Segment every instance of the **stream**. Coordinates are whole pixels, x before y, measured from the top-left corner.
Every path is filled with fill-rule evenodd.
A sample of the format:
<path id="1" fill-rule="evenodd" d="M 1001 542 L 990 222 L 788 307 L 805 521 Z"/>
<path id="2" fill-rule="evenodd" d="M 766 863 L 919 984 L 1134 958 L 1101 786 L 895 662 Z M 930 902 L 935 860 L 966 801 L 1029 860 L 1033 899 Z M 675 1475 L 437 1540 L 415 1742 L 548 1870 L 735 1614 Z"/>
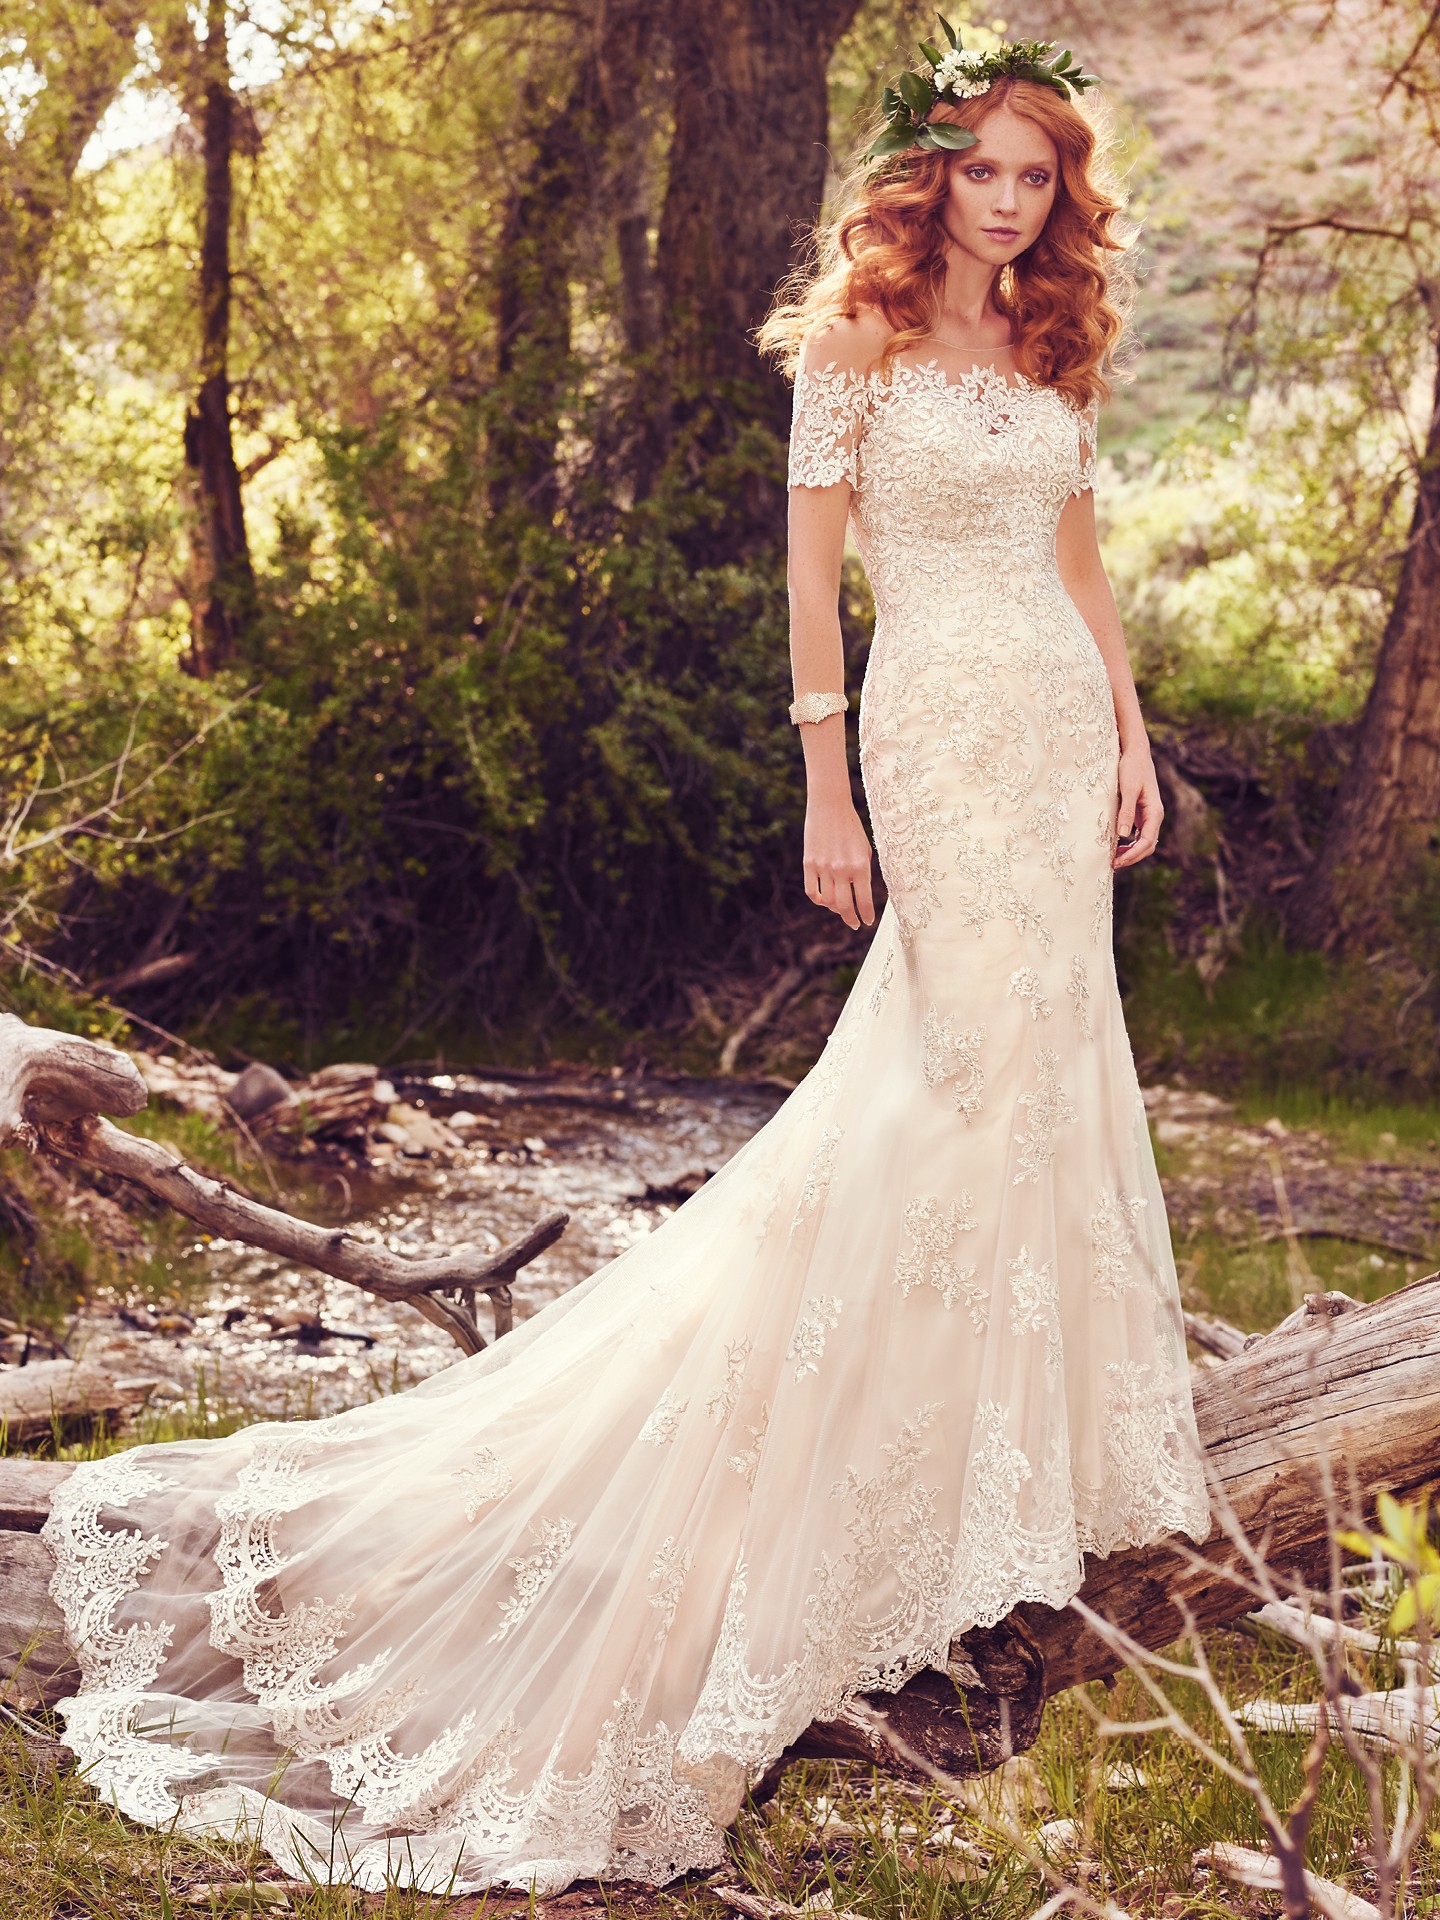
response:
<path id="1" fill-rule="evenodd" d="M 376 1165 L 309 1159 L 303 1175 L 277 1168 L 305 1190 L 291 1208 L 413 1256 L 469 1247 L 498 1251 L 558 1207 L 571 1215 L 562 1237 L 520 1272 L 511 1291 L 518 1322 L 648 1234 L 772 1115 L 786 1094 L 780 1083 L 561 1076 L 543 1079 L 476 1074 L 392 1075 L 400 1111 L 444 1141 L 429 1158 L 372 1135 Z M 1231 1317 L 1247 1328 L 1274 1324 L 1304 1291 L 1331 1286 L 1367 1300 L 1434 1269 L 1440 1238 L 1440 1149 L 1433 1138 L 1406 1150 L 1391 1133 L 1377 1136 L 1385 1158 L 1357 1157 L 1319 1131 L 1243 1121 L 1227 1101 L 1176 1086 L 1151 1086 L 1145 1092 L 1186 1306 Z M 315 1417 L 406 1387 L 458 1359 L 456 1346 L 411 1307 L 388 1302 L 242 1245 L 197 1237 L 183 1245 L 149 1297 L 92 1298 L 70 1331 L 69 1352 L 100 1363 L 120 1381 L 147 1385 L 153 1414 L 204 1395 L 206 1419 Z M 482 1300 L 478 1317 L 488 1337 L 491 1313 Z"/>
<path id="2" fill-rule="evenodd" d="M 445 1121 L 463 1142 L 439 1158 L 392 1158 L 385 1167 L 310 1166 L 306 1173 L 319 1189 L 320 1205 L 299 1209 L 416 1257 L 469 1246 L 497 1251 L 558 1206 L 571 1215 L 562 1237 L 518 1274 L 512 1290 L 516 1323 L 655 1229 L 705 1173 L 715 1171 L 772 1115 L 785 1095 L 780 1085 L 577 1077 L 511 1082 L 462 1073 L 393 1078 L 404 1102 Z M 410 1306 L 378 1300 L 351 1286 L 241 1245 L 195 1237 L 174 1261 L 174 1284 L 161 1301 L 97 1297 L 81 1313 L 68 1340 L 71 1354 L 101 1363 L 120 1380 L 151 1382 L 149 1406 L 157 1413 L 202 1391 L 213 1423 L 235 1409 L 281 1419 L 323 1415 L 405 1387 L 458 1359 L 456 1346 Z M 289 1328 L 318 1319 L 328 1335 L 298 1339 Z M 477 1315 L 488 1338 L 491 1313 L 482 1300 Z"/>

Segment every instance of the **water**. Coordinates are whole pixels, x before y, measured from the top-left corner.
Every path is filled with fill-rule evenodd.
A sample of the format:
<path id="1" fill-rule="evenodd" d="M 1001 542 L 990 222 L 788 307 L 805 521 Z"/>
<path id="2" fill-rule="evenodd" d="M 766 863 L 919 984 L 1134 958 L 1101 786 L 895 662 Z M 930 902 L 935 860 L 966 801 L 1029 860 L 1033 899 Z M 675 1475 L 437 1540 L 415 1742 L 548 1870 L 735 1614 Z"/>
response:
<path id="1" fill-rule="evenodd" d="M 336 1166 L 323 1174 L 319 1205 L 304 1209 L 310 1216 L 376 1238 L 403 1255 L 424 1256 L 468 1246 L 493 1251 L 517 1238 L 557 1206 L 572 1216 L 561 1239 L 520 1272 L 512 1289 L 517 1323 L 653 1230 L 680 1202 L 662 1192 L 680 1176 L 717 1168 L 769 1118 L 785 1095 L 780 1087 L 720 1082 L 552 1080 L 540 1084 L 437 1075 L 396 1083 L 403 1100 L 443 1118 L 468 1113 L 478 1117 L 449 1161 L 397 1159 L 383 1169 Z M 462 1357 L 453 1342 L 408 1306 L 375 1299 L 355 1288 L 238 1244 L 194 1238 L 175 1268 L 176 1311 L 152 1309 L 155 1330 L 128 1324 L 122 1313 L 148 1318 L 135 1302 L 97 1301 L 85 1310 L 70 1345 L 124 1379 L 153 1379 L 152 1406 L 192 1395 L 202 1373 L 210 1399 L 274 1417 L 327 1413 L 413 1383 Z M 275 1335 L 275 1325 L 315 1317 L 332 1333 L 311 1344 Z M 483 1301 L 477 1317 L 489 1338 L 490 1311 Z"/>

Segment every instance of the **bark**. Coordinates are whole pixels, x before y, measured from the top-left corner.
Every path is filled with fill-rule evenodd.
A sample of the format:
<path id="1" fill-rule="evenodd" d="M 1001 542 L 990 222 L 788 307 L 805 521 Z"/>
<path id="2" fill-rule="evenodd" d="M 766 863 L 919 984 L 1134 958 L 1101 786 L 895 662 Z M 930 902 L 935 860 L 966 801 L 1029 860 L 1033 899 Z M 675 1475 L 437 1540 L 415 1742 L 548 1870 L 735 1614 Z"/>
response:
<path id="1" fill-rule="evenodd" d="M 1417 493 L 1397 595 L 1385 627 L 1374 678 L 1348 764 L 1314 868 L 1296 894 L 1289 920 L 1291 933 L 1302 943 L 1328 951 L 1363 949 L 1385 933 L 1397 896 L 1416 877 L 1421 857 L 1436 848 L 1440 813 L 1440 362 L 1438 358 L 1434 407 L 1418 475 Z"/>
<path id="2" fill-rule="evenodd" d="M 658 337 L 658 288 L 650 238 L 652 173 L 649 151 L 653 136 L 650 106 L 657 94 L 657 74 L 664 62 L 661 0 L 600 0 L 595 27 L 596 73 L 603 103 L 607 143 L 607 199 L 613 217 L 620 282 L 622 332 L 627 353 L 633 359 L 649 354 Z"/>
<path id="3" fill-rule="evenodd" d="M 47 83 L 30 108 L 22 139 L 10 150 L 0 143 L 0 360 L 4 360 L 31 317 L 53 231 L 66 206 L 81 155 L 134 62 L 134 38 L 144 12 L 137 0 L 101 0 L 100 5 L 52 8 L 29 50 Z"/>
<path id="4" fill-rule="evenodd" d="M 745 419 L 759 420 L 783 438 L 788 426 L 789 393 L 782 378 L 762 367 L 750 338 L 792 262 L 795 241 L 820 210 L 826 176 L 828 117 L 827 72 L 833 49 L 858 10 L 858 0 L 713 0 L 703 7 L 675 0 L 671 10 L 675 127 L 658 242 L 667 374 L 674 382 L 667 425 L 672 436 L 688 429 L 706 450 L 722 446 Z M 783 492 L 749 506 L 760 521 L 783 510 Z"/>
<path id="5" fill-rule="evenodd" d="M 185 423 L 184 448 L 196 500 L 199 536 L 196 554 L 194 622 L 189 667 L 199 678 L 233 661 L 254 614 L 254 577 L 245 524 L 240 476 L 234 452 L 230 407 L 229 362 L 231 281 L 232 161 L 235 142 L 236 106 L 231 85 L 225 0 L 206 0 L 207 36 L 202 50 L 204 190 L 200 271 L 201 344 L 199 389 Z"/>
<path id="6" fill-rule="evenodd" d="M 488 445 L 490 510 L 499 517 L 516 508 L 548 524 L 559 502 L 557 454 L 571 355 L 571 279 L 605 122 L 605 106 L 594 61 L 584 58 L 562 111 L 549 114 L 538 134 L 533 157 L 515 190 L 500 239 L 496 272 L 496 389 Z M 538 87 L 527 104 L 529 119 L 546 112 Z"/>

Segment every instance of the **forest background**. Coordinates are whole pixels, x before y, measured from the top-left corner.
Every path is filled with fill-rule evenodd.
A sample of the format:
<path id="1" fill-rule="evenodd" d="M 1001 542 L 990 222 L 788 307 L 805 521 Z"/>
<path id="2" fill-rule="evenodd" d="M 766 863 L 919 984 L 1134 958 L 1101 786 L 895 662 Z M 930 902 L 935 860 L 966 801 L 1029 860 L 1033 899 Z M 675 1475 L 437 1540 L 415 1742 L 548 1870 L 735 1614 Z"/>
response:
<path id="1" fill-rule="evenodd" d="M 798 875 L 802 766 L 788 721 L 783 472 L 790 393 L 748 340 L 888 77 L 934 23 L 908 0 L 577 0 L 573 6 L 455 1 L 10 0 L 0 41 L 0 851 L 0 989 L 20 1011 L 119 1034 L 121 1006 L 232 1058 L 580 1059 L 707 1069 L 743 1026 L 746 1070 L 793 1072 L 815 1054 L 862 949 L 803 901 Z M 1415 0 L 1314 8 L 1024 3 L 1004 28 L 1062 40 L 1106 80 L 1140 236 L 1135 362 L 1102 423 L 1101 527 L 1170 810 L 1161 859 L 1121 878 L 1117 945 L 1141 1075 L 1426 1103 L 1440 1091 L 1440 487 L 1435 16 Z M 871 608 L 852 560 L 842 606 L 858 686 Z M 952 7 L 982 38 L 995 21 Z"/>

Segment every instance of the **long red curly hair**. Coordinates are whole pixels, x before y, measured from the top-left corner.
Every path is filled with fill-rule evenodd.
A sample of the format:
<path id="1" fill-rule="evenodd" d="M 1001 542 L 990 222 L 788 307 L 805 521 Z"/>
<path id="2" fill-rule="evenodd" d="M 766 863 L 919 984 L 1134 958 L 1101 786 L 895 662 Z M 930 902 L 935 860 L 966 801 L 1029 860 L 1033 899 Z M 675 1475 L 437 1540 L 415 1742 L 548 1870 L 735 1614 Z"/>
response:
<path id="1" fill-rule="evenodd" d="M 1125 196 L 1111 170 L 1105 118 L 1038 82 L 1003 77 L 981 96 L 956 104 L 941 100 L 928 117 L 976 131 L 1003 106 L 1031 121 L 1052 139 L 1059 160 L 1055 200 L 1038 240 L 997 276 L 994 303 L 1011 318 L 1018 370 L 1030 380 L 1053 387 L 1081 406 L 1109 397 L 1114 376 L 1125 377 L 1115 358 L 1133 302 L 1133 280 L 1127 256 L 1134 230 L 1121 226 Z M 938 323 L 949 239 L 941 222 L 949 191 L 949 169 L 973 152 L 911 149 L 869 167 L 854 161 L 842 187 L 836 212 L 817 226 L 805 259 L 780 285 L 771 312 L 753 334 L 757 347 L 793 377 L 805 338 L 813 329 L 871 306 L 895 329 L 881 356 L 882 372 L 904 347 L 927 339 Z"/>

